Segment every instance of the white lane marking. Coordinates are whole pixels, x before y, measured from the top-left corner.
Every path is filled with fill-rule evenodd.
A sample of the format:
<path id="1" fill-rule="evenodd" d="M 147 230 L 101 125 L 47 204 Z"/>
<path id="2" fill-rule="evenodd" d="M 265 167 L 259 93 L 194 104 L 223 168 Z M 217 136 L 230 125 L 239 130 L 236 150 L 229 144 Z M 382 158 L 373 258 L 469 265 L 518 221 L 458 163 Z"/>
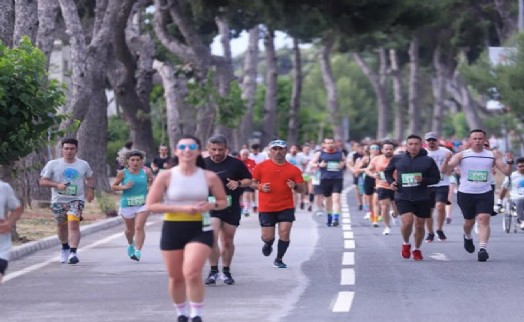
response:
<path id="1" fill-rule="evenodd" d="M 355 241 L 353 240 L 344 240 L 344 248 L 347 249 L 354 249 L 355 247 Z"/>
<path id="2" fill-rule="evenodd" d="M 354 297 L 354 292 L 339 292 L 336 301 L 334 305 L 333 304 L 332 312 L 336 313 L 345 312 L 349 312 L 351 308 L 353 299 Z"/>
<path id="3" fill-rule="evenodd" d="M 24 275 L 39 269 L 46 266 L 51 263 L 58 262 L 57 256 L 53 256 L 53 257 L 43 262 L 29 266 L 20 270 L 7 274 L 3 279 L 3 283 L 13 279 Z M 105 238 L 97 241 L 82 248 L 77 250 L 78 253 L 80 253 L 84 250 L 93 248 L 100 245 L 108 242 L 114 239 L 123 237 L 124 232 L 119 232 Z M 152 222 L 147 222 L 145 226 L 148 226 L 156 223 L 160 221 L 156 221 Z"/>
<path id="4" fill-rule="evenodd" d="M 349 231 L 345 231 L 344 233 L 343 231 L 344 237 L 344 239 L 353 239 L 354 237 L 353 232 Z"/>
<path id="5" fill-rule="evenodd" d="M 349 224 L 342 224 L 342 230 L 351 230 L 351 225 Z"/>
<path id="6" fill-rule="evenodd" d="M 344 218 L 350 218 L 350 214 L 346 212 L 345 212 L 343 213 L 342 213 L 341 217 Z"/>
<path id="7" fill-rule="evenodd" d="M 436 260 L 445 261 L 450 261 L 450 260 L 445 254 L 441 253 L 435 253 L 431 255 L 430 256 L 430 257 Z"/>
<path id="8" fill-rule="evenodd" d="M 344 252 L 343 254 L 342 265 L 347 266 L 354 265 L 355 263 L 355 252 Z"/>
<path id="9" fill-rule="evenodd" d="M 352 268 L 345 268 L 341 270 L 341 285 L 354 285 L 355 283 L 355 270 Z"/>
<path id="10" fill-rule="evenodd" d="M 343 224 L 350 224 L 351 222 L 352 221 L 348 218 L 343 218 L 342 221 Z"/>

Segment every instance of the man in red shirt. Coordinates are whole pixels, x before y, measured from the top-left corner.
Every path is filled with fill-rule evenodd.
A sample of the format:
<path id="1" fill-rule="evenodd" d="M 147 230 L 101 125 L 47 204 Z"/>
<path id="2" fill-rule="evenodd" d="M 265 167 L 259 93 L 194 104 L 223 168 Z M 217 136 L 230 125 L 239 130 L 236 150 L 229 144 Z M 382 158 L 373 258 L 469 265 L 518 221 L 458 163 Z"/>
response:
<path id="1" fill-rule="evenodd" d="M 254 189 L 250 187 L 244 187 L 243 190 L 242 203 L 243 201 L 243 213 L 247 218 L 250 214 L 249 212 L 252 206 L 255 210 L 255 202 Z M 250 152 L 246 149 L 242 149 L 239 154 L 239 158 L 244 164 L 252 175 L 254 169 L 256 165 L 255 161 L 249 158 Z"/>
<path id="2" fill-rule="evenodd" d="M 261 227 L 262 240 L 264 243 L 262 250 L 263 256 L 269 256 L 272 252 L 272 248 L 275 238 L 275 227 L 278 223 L 279 229 L 279 236 L 277 256 L 272 265 L 277 268 L 286 268 L 287 266 L 282 260 L 290 242 L 290 232 L 295 216 L 295 208 L 293 195 L 293 191 L 300 193 L 305 192 L 305 186 L 300 169 L 286 161 L 287 145 L 285 141 L 281 140 L 274 140 L 269 143 L 269 159 L 258 164 L 253 171 L 253 188 L 259 190 L 259 219 Z"/>

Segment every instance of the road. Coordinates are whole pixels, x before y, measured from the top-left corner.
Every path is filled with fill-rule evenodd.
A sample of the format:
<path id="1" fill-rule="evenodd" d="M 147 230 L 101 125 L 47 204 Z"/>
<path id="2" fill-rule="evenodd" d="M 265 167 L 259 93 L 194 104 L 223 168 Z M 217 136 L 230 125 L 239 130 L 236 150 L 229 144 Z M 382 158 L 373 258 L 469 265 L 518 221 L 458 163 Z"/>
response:
<path id="1" fill-rule="evenodd" d="M 343 227 L 325 227 L 324 217 L 298 210 L 290 246 L 284 260 L 288 265 L 287 269 L 272 268 L 272 259 L 262 256 L 259 226 L 256 217 L 243 218 L 236 237 L 236 253 L 231 270 L 237 284 L 228 286 L 220 282 L 215 287 L 207 287 L 204 314 L 205 321 L 299 322 L 362 321 L 444 321 L 448 322 L 461 321 L 520 321 L 520 303 L 523 299 L 524 279 L 518 278 L 524 265 L 524 232 L 506 234 L 502 230 L 500 216 L 493 217 L 492 236 L 488 248 L 491 258 L 485 263 L 478 262 L 475 254 L 466 253 L 462 246 L 461 217 L 456 211 L 453 222 L 444 228 L 449 240 L 422 245 L 423 261 L 404 260 L 400 256 L 401 241 L 398 226 L 394 226 L 390 236 L 381 236 L 382 228 L 373 228 L 354 204 L 353 192 L 349 190 L 343 213 Z M 0 289 L 0 321 L 35 321 L 175 321 L 174 309 L 167 295 L 166 276 L 158 245 L 162 218 L 157 216 L 149 220 L 142 262 L 128 260 L 121 225 L 84 236 L 79 254 L 81 262 L 76 266 L 57 263 L 58 250 L 54 248 L 39 251 L 10 263 L 5 283 Z"/>

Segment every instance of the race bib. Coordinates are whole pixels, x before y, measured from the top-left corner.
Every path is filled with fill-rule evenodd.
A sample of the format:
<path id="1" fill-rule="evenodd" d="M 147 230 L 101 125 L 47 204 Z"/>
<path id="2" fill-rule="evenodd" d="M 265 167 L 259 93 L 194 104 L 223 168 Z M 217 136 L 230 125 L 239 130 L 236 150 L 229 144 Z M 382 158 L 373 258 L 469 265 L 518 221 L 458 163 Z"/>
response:
<path id="1" fill-rule="evenodd" d="M 328 161 L 327 164 L 327 168 L 326 166 L 327 171 L 339 171 L 339 162 L 337 161 Z"/>
<path id="2" fill-rule="evenodd" d="M 62 190 L 58 191 L 59 194 L 64 195 L 71 196 L 75 196 L 77 195 L 78 187 L 79 186 L 75 185 L 71 184 L 72 185 L 68 185 L 65 190 Z"/>
<path id="3" fill-rule="evenodd" d="M 403 173 L 401 176 L 402 183 L 402 187 L 411 187 L 418 186 L 421 184 L 415 180 L 416 175 L 417 176 L 421 176 L 423 174 L 419 173 Z"/>
<path id="4" fill-rule="evenodd" d="M 211 231 L 213 228 L 211 222 L 211 216 L 209 212 L 206 212 L 202 213 L 202 231 L 206 232 L 207 231 Z"/>
<path id="5" fill-rule="evenodd" d="M 379 176 L 379 180 L 387 181 L 386 180 L 385 175 L 383 171 L 379 171 L 381 172 L 378 172 Z"/>
<path id="6" fill-rule="evenodd" d="M 487 182 L 488 180 L 488 171 L 482 170 L 469 170 L 468 172 L 467 179 L 468 181 L 475 182 Z"/>
<path id="7" fill-rule="evenodd" d="M 140 206 L 145 204 L 145 196 L 143 195 L 137 195 L 139 196 L 135 196 L 127 197 L 127 206 L 131 207 L 134 206 Z"/>

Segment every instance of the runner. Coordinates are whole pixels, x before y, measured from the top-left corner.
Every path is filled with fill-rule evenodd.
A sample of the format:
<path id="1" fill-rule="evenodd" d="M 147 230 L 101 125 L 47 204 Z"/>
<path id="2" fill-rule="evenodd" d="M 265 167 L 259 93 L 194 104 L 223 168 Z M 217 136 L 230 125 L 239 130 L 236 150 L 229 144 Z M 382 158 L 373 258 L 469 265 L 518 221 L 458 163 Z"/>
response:
<path id="1" fill-rule="evenodd" d="M 353 169 L 360 158 L 364 157 L 364 148 L 361 143 L 355 142 L 353 145 L 352 151 L 348 159 L 348 168 Z M 363 210 L 363 192 L 358 188 L 359 182 L 359 176 L 354 174 L 353 175 L 353 182 L 356 188 L 354 189 L 355 191 L 357 201 L 359 210 Z"/>
<path id="2" fill-rule="evenodd" d="M 343 171 L 345 167 L 345 158 L 342 152 L 336 149 L 334 138 L 330 137 L 331 138 L 325 138 L 323 144 L 323 149 L 315 153 L 311 162 L 314 166 L 319 167 L 321 174 L 321 185 L 325 201 L 325 206 L 327 214 L 327 226 L 339 226 L 339 216 L 341 208 L 341 203 L 340 196 L 343 186 Z"/>
<path id="3" fill-rule="evenodd" d="M 312 180 L 312 176 L 313 174 L 309 165 L 314 153 L 311 149 L 310 145 L 307 144 L 303 146 L 302 151 L 298 153 L 304 162 L 302 166 L 303 178 L 306 183 L 306 190 L 302 196 L 301 205 L 305 206 L 310 213 L 313 210 L 314 196 Z"/>
<path id="4" fill-rule="evenodd" d="M 447 238 L 443 231 L 443 227 L 446 217 L 446 205 L 450 203 L 448 198 L 450 185 L 449 174 L 443 171 L 444 160 L 448 159 L 452 153 L 446 148 L 439 146 L 437 135 L 432 132 L 427 132 L 424 137 L 427 144 L 428 155 L 433 159 L 439 168 L 441 174 L 439 183 L 429 186 L 430 196 L 432 203 L 431 217 L 426 220 L 427 236 L 425 240 L 427 242 L 433 242 L 435 235 L 433 215 L 434 208 L 436 209 L 437 215 L 437 227 L 436 232 L 438 240 L 443 241 Z"/>
<path id="5" fill-rule="evenodd" d="M 145 205 L 146 197 L 149 185 L 153 182 L 153 176 L 149 168 L 143 166 L 145 155 L 142 151 L 132 150 L 125 155 L 125 168 L 117 173 L 115 180 L 111 186 L 113 191 L 122 191 L 122 196 L 120 202 L 119 214 L 124 220 L 125 226 L 123 231 L 128 243 L 127 254 L 132 260 L 140 261 L 142 248 L 145 240 L 145 225 L 148 215 Z"/>
<path id="6" fill-rule="evenodd" d="M 13 227 L 21 216 L 23 211 L 23 208 L 20 202 L 15 195 L 14 191 L 8 183 L 0 180 L 0 285 L 2 284 L 2 280 L 8 266 L 12 244 L 11 233 Z"/>
<path id="7" fill-rule="evenodd" d="M 429 190 L 426 186 L 438 183 L 440 179 L 440 173 L 438 168 L 433 159 L 427 156 L 427 151 L 422 148 L 422 137 L 413 134 L 407 137 L 406 148 L 406 152 L 399 154 L 393 156 L 384 172 L 385 177 L 391 189 L 395 190 L 395 202 L 402 219 L 401 233 L 403 241 L 401 255 L 403 258 L 408 259 L 413 255 L 413 259 L 417 261 L 424 260 L 420 249 L 424 236 L 424 227 L 425 219 L 430 217 L 431 211 L 431 202 L 429 198 Z M 412 253 L 410 239 L 413 229 L 413 225 L 415 228 L 414 236 L 415 247 Z M 392 176 L 396 170 L 396 178 Z"/>
<path id="8" fill-rule="evenodd" d="M 275 239 L 275 227 L 278 223 L 278 231 L 279 237 L 277 255 L 272 265 L 277 268 L 286 268 L 287 266 L 283 261 L 283 257 L 288 249 L 290 242 L 290 233 L 295 217 L 295 210 L 293 196 L 293 191 L 301 193 L 305 190 L 304 182 L 300 170 L 286 161 L 285 157 L 287 150 L 287 145 L 285 141 L 281 140 L 274 140 L 269 143 L 269 155 L 270 159 L 258 164 L 253 171 L 253 182 L 252 187 L 260 192 L 259 196 L 260 208 L 259 219 L 261 227 L 261 236 L 264 243 L 262 250 L 263 256 L 270 256 L 273 250 L 272 246 Z"/>
<path id="9" fill-rule="evenodd" d="M 243 208 L 242 212 L 245 217 L 250 217 L 250 210 L 254 208 L 255 203 L 255 199 L 254 190 L 249 186 L 245 186 L 247 187 L 243 187 L 242 202 Z M 252 175 L 253 170 L 256 165 L 255 161 L 249 158 L 249 153 L 250 153 L 248 149 L 242 149 L 240 152 L 240 159 Z"/>
<path id="10" fill-rule="evenodd" d="M 479 250 L 477 255 L 478 261 L 485 262 L 489 257 L 487 250 L 487 246 L 490 234 L 490 219 L 494 206 L 494 191 L 491 184 L 493 165 L 505 175 L 510 175 L 513 162 L 513 157 L 512 153 L 506 153 L 505 160 L 501 154 L 496 154 L 484 148 L 484 142 L 486 138 L 486 133 L 480 129 L 475 129 L 470 131 L 469 139 L 470 147 L 469 149 L 459 152 L 445 161 L 443 168 L 446 172 L 450 171 L 458 165 L 460 169 L 460 182 L 457 197 L 457 202 L 463 214 L 464 220 L 464 247 L 468 253 L 473 253 L 475 249 L 471 233 L 476 221 L 478 222 Z"/>
<path id="11" fill-rule="evenodd" d="M 524 229 L 524 157 L 521 157 L 516 160 L 517 166 L 517 170 L 512 173 L 510 177 L 506 177 L 502 185 L 502 188 L 500 192 L 499 199 L 497 203 L 502 209 L 503 200 L 509 190 L 511 202 L 516 205 L 516 208 L 518 216 L 518 220 L 520 223 L 520 229 Z"/>
<path id="12" fill-rule="evenodd" d="M 209 274 L 205 281 L 205 285 L 215 285 L 219 277 L 218 262 L 221 257 L 223 268 L 222 272 L 224 283 L 228 285 L 234 285 L 234 280 L 231 274 L 230 268 L 235 249 L 234 240 L 236 230 L 240 223 L 241 215 L 240 197 L 242 196 L 242 188 L 251 185 L 251 174 L 243 162 L 233 157 L 227 155 L 228 148 L 226 138 L 222 135 L 218 134 L 209 138 L 207 146 L 209 157 L 204 158 L 205 164 L 207 169 L 216 173 L 222 181 L 227 195 L 228 207 L 224 209 L 211 211 L 214 234 L 214 242 L 212 252 L 209 258 L 209 263 L 211 267 Z M 220 240 L 220 248 L 217 240 Z"/>
<path id="13" fill-rule="evenodd" d="M 226 195 L 221 180 L 214 172 L 203 170 L 204 164 L 201 154 L 201 145 L 197 138 L 185 135 L 177 143 L 175 152 L 177 159 L 174 167 L 166 171 L 161 172 L 153 182 L 147 197 L 146 204 L 148 211 L 155 213 L 165 213 L 160 244 L 164 261 L 169 279 L 168 284 L 169 293 L 178 314 L 178 322 L 188 322 L 188 315 L 186 301 L 189 300 L 190 309 L 190 316 L 193 322 L 202 321 L 202 310 L 204 303 L 204 285 L 202 277 L 203 266 L 211 253 L 214 239 L 209 211 L 223 209 L 227 207 Z M 210 191 L 216 201 L 210 202 L 208 198 Z"/>
<path id="14" fill-rule="evenodd" d="M 151 168 L 153 172 L 154 175 L 156 175 L 160 172 L 171 167 L 172 167 L 172 161 L 168 153 L 168 147 L 164 145 L 160 145 L 162 146 L 159 146 L 159 156 L 155 157 L 151 163 Z"/>
<path id="15" fill-rule="evenodd" d="M 77 254 L 77 250 L 80 240 L 80 222 L 85 200 L 91 202 L 94 198 L 94 183 L 93 172 L 89 165 L 86 161 L 76 158 L 78 147 L 78 141 L 73 138 L 68 138 L 63 140 L 61 144 L 63 157 L 48 162 L 41 173 L 40 186 L 47 187 L 51 187 L 51 206 L 57 225 L 57 233 L 62 246 L 60 257 L 60 263 L 78 264 L 79 260 Z"/>

